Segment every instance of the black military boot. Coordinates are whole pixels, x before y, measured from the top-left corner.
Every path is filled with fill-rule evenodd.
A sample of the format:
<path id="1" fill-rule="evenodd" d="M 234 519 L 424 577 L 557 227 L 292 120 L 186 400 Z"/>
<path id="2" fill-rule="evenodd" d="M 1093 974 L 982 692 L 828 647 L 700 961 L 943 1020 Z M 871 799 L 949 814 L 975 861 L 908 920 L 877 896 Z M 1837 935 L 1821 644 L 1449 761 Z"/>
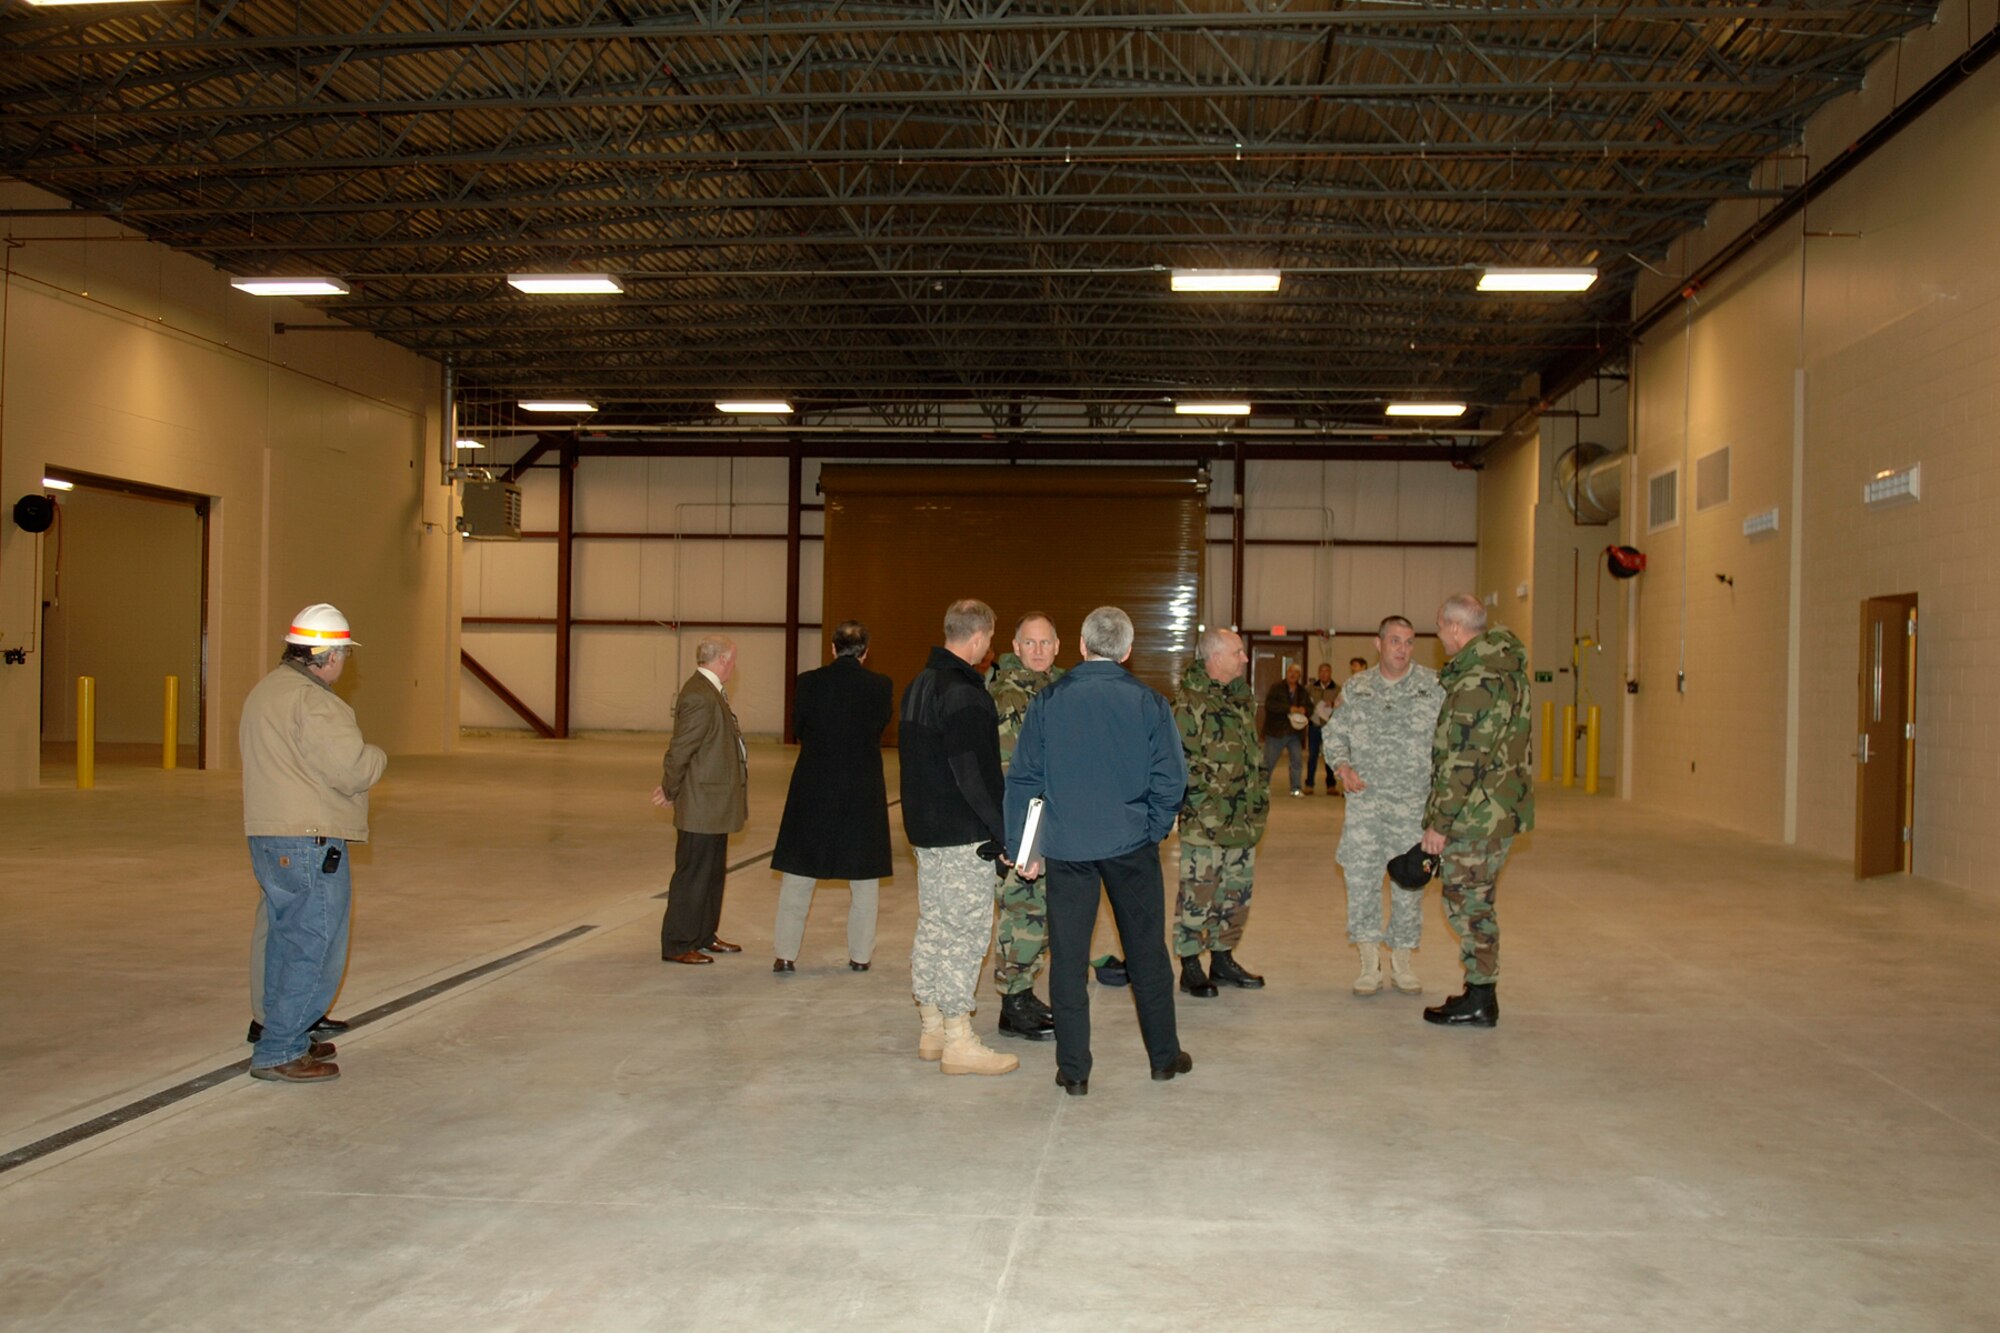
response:
<path id="1" fill-rule="evenodd" d="M 1451 998 L 1441 1005 L 1424 1010 L 1424 1021 L 1441 1025 L 1461 1025 L 1491 1028 L 1497 1026 L 1499 1011 L 1495 984 L 1467 984 L 1464 992 Z"/>
<path id="2" fill-rule="evenodd" d="M 1266 980 L 1260 975 L 1250 973 L 1234 961 L 1232 951 L 1211 950 L 1210 961 L 1210 975 L 1215 983 L 1232 985 L 1242 988 L 1263 988 Z"/>
<path id="3" fill-rule="evenodd" d="M 1215 997 L 1220 993 L 1205 973 L 1198 953 L 1182 957 L 1179 989 L 1192 996 L 1207 998 Z"/>
<path id="4" fill-rule="evenodd" d="M 1030 992 L 1003 995 L 997 1029 L 1000 1035 L 1037 1041 L 1052 1040 L 1055 1034 L 1052 1018 L 1039 1014 L 1031 1002 L 1034 998 Z"/>
<path id="5" fill-rule="evenodd" d="M 1034 1013 L 1039 1017 L 1051 1023 L 1053 1019 L 1052 1010 L 1032 989 L 1021 993 L 1022 997 Z"/>

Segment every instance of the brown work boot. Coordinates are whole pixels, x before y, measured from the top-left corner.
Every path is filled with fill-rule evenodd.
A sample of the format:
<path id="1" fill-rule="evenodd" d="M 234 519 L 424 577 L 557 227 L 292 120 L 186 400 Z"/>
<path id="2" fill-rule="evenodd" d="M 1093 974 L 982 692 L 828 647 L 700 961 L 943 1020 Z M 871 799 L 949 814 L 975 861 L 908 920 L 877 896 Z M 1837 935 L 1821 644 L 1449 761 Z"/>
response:
<path id="1" fill-rule="evenodd" d="M 316 1059 L 308 1053 L 282 1064 L 263 1067 L 252 1067 L 249 1072 L 251 1077 L 268 1081 L 281 1081 L 295 1083 L 307 1083 L 334 1080 L 341 1075 L 337 1064 Z"/>
<path id="2" fill-rule="evenodd" d="M 918 1006 L 920 1015 L 920 1036 L 918 1052 L 920 1059 L 927 1061 L 937 1061 L 941 1059 L 945 1048 L 944 1018 L 936 1006 L 920 1002 Z"/>

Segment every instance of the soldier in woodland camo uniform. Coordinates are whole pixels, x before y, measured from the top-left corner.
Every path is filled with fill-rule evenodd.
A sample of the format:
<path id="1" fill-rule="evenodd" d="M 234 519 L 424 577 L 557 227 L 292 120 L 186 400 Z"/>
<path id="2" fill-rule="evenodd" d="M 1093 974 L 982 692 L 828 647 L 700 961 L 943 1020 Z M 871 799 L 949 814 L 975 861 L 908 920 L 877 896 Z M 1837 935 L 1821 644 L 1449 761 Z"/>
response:
<path id="1" fill-rule="evenodd" d="M 1416 635 L 1408 619 L 1395 615 L 1382 620 L 1376 638 L 1379 664 L 1350 678 L 1336 711 L 1323 729 L 1324 756 L 1347 798 L 1337 857 L 1347 884 L 1347 930 L 1361 957 L 1361 970 L 1353 988 L 1356 994 L 1373 995 L 1382 987 L 1378 945 L 1384 940 L 1383 881 L 1388 863 L 1420 840 L 1431 777 L 1431 746 L 1443 693 L 1434 669 L 1410 661 Z M 1410 966 L 1410 954 L 1419 944 L 1422 920 L 1422 893 L 1392 887 L 1387 937 L 1392 953 L 1391 977 L 1398 991 L 1417 994 L 1423 988 Z"/>
<path id="2" fill-rule="evenodd" d="M 1271 800 L 1256 719 L 1256 702 L 1244 677 L 1247 661 L 1240 635 L 1220 629 L 1205 632 L 1197 644 L 1197 661 L 1187 669 L 1173 705 L 1188 771 L 1187 789 L 1179 815 L 1180 863 L 1179 913 L 1174 932 L 1174 949 L 1181 962 L 1180 990 L 1194 996 L 1214 997 L 1219 983 L 1246 988 L 1263 987 L 1264 979 L 1245 970 L 1232 958 L 1247 921 L 1253 884 L 1255 849 L 1264 832 Z M 1211 966 L 1205 975 L 1200 956 L 1207 949 Z"/>
<path id="3" fill-rule="evenodd" d="M 1505 627 L 1487 627 L 1484 606 L 1474 597 L 1464 593 L 1447 599 L 1438 613 L 1439 636 L 1450 658 L 1439 677 L 1446 695 L 1433 738 L 1431 790 L 1425 813 L 1424 850 L 1440 856 L 1446 917 L 1460 941 L 1467 989 L 1444 1004 L 1424 1011 L 1427 1022 L 1490 1027 L 1497 1024 L 1498 928 L 1494 905 L 1495 883 L 1516 835 L 1532 830 L 1534 810 L 1530 760 L 1530 701 L 1525 645 Z"/>
<path id="4" fill-rule="evenodd" d="M 1052 1013 L 1032 988 L 1047 958 L 1048 936 L 1045 878 L 1025 882 L 1011 868 L 999 888 L 999 918 L 995 948 L 994 983 L 1002 1001 L 998 1027 L 999 1034 L 1037 1040 L 1054 1040 Z M 999 715 L 999 741 L 1003 770 L 1010 762 L 1031 698 L 1064 674 L 1064 669 L 1053 664 L 1061 645 L 1054 625 L 1046 615 L 1036 612 L 1022 617 L 1014 632 L 1013 651 L 998 657 L 987 685 Z"/>

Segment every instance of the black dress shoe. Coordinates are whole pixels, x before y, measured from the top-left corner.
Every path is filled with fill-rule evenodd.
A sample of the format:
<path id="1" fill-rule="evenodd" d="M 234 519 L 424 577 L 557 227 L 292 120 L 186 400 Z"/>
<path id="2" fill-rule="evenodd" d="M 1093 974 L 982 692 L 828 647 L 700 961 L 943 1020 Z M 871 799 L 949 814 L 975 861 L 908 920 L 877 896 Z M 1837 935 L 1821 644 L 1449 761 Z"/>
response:
<path id="1" fill-rule="evenodd" d="M 329 1015 L 322 1015 L 308 1030 L 309 1037 L 321 1037 L 348 1031 L 351 1025 L 347 1022 L 333 1018 Z M 249 1023 L 245 1040 L 253 1044 L 262 1038 L 263 1032 L 263 1025 L 255 1019 Z"/>
<path id="2" fill-rule="evenodd" d="M 1232 951 L 1220 950 L 1211 950 L 1209 974 L 1215 983 L 1232 985 L 1241 988 L 1263 988 L 1266 980 L 1260 975 L 1250 973 L 1234 961 Z"/>
<path id="3" fill-rule="evenodd" d="M 1088 1092 L 1088 1077 L 1079 1080 L 1071 1079 L 1059 1071 L 1055 1076 L 1055 1081 L 1068 1095 L 1077 1097 L 1086 1096 Z"/>
<path id="4" fill-rule="evenodd" d="M 718 937 L 701 946 L 701 951 L 713 954 L 737 953 L 742 951 L 742 946 L 725 941 Z"/>
<path id="5" fill-rule="evenodd" d="M 1179 990 L 1194 996 L 1204 998 L 1216 997 L 1219 993 L 1218 989 L 1208 978 L 1203 969 L 1199 954 L 1182 957 Z"/>
<path id="6" fill-rule="evenodd" d="M 1037 1013 L 1028 1002 L 1028 996 L 1024 993 L 1003 996 L 997 1030 L 1002 1035 L 1037 1041 L 1053 1040 L 1055 1036 L 1053 1021 Z"/>
<path id="7" fill-rule="evenodd" d="M 1452 997 L 1442 1004 L 1424 1011 L 1424 1021 L 1440 1025 L 1455 1026 L 1496 1027 L 1499 1016 L 1496 988 L 1493 984 L 1479 985 L 1468 983 L 1464 992 Z"/>
<path id="8" fill-rule="evenodd" d="M 772 971 L 778 974 L 787 974 L 796 972 L 793 960 L 778 958 L 773 962 Z"/>
<path id="9" fill-rule="evenodd" d="M 850 970 L 856 972 L 869 972 L 871 965 L 869 962 L 860 962 L 850 959 L 849 964 Z"/>
<path id="10" fill-rule="evenodd" d="M 1151 1076 L 1154 1081 L 1168 1081 L 1176 1077 L 1191 1072 L 1193 1065 L 1191 1055 L 1182 1049 L 1165 1068 L 1153 1068 Z"/>

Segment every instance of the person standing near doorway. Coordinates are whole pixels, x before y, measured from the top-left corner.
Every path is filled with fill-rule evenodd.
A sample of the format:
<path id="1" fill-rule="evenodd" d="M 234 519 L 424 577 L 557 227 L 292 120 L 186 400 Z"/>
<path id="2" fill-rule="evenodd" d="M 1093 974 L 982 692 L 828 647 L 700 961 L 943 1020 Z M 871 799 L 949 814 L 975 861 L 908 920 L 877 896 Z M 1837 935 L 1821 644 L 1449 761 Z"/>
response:
<path id="1" fill-rule="evenodd" d="M 1296 665 L 1289 665 L 1282 679 L 1273 684 L 1265 699 L 1265 715 L 1262 729 L 1265 740 L 1264 767 L 1267 775 L 1275 780 L 1278 755 L 1287 755 L 1290 794 L 1295 797 L 1303 796 L 1300 771 L 1304 754 L 1303 738 L 1309 719 L 1311 704 L 1309 693 L 1303 683 L 1303 669 Z"/>
<path id="2" fill-rule="evenodd" d="M 350 843 L 368 840 L 368 794 L 386 770 L 386 754 L 363 739 L 353 708 L 332 691 L 355 644 L 345 615 L 328 603 L 308 605 L 290 622 L 280 663 L 246 697 L 238 733 L 242 760 L 245 828 L 254 872 L 260 885 L 266 934 L 262 956 L 262 1025 L 253 1048 L 250 1076 L 263 1080 L 310 1084 L 339 1078 L 333 1042 L 315 1040 L 310 1029 L 326 1015 L 342 978 L 351 906 Z"/>

